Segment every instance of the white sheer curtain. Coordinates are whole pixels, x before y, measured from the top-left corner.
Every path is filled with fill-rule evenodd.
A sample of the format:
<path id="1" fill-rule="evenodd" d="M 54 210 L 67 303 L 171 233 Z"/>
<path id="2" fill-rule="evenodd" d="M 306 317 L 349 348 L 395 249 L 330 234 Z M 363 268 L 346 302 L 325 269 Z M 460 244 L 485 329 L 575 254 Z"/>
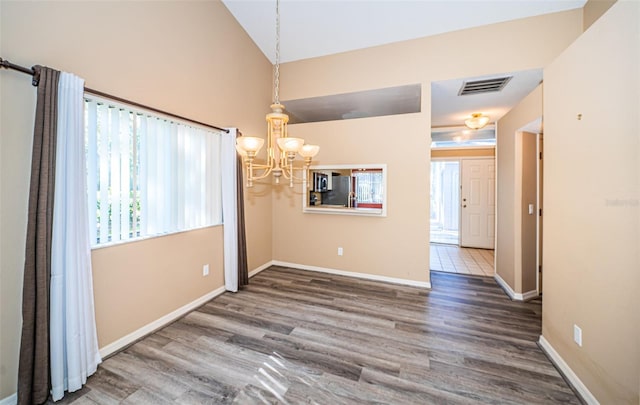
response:
<path id="1" fill-rule="evenodd" d="M 236 206 L 237 194 L 236 186 L 237 178 L 237 159 L 235 146 L 236 140 L 236 128 L 231 128 L 228 133 L 222 133 L 221 157 L 222 189 L 222 206 L 224 230 L 223 229 L 224 251 L 224 273 L 225 287 L 227 291 L 237 292 L 238 288 L 238 248 L 237 225 L 237 204 Z"/>
<path id="2" fill-rule="evenodd" d="M 95 321 L 89 233 L 89 220 L 87 198 L 84 131 L 83 80 L 71 74 L 61 72 L 58 87 L 58 110 L 56 168 L 51 259 L 50 310 L 50 344 L 52 395 L 54 401 L 63 398 L 65 389 L 71 392 L 80 389 L 88 377 L 95 372 L 101 359 L 99 354 Z"/>

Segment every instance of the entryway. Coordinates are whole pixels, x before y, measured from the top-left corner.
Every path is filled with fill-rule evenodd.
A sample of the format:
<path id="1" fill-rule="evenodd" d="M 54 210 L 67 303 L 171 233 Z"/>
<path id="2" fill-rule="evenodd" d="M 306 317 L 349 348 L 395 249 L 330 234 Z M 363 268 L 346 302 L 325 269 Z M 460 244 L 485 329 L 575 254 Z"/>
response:
<path id="1" fill-rule="evenodd" d="M 493 249 L 495 245 L 495 161 L 494 157 L 482 158 L 436 159 L 431 162 L 430 243 L 452 244 L 464 247 Z"/>
<path id="2" fill-rule="evenodd" d="M 430 270 L 484 276 L 494 276 L 495 219 L 495 160 L 492 156 L 481 158 L 434 158 L 431 163 L 430 242 Z"/>
<path id="3" fill-rule="evenodd" d="M 430 269 L 433 271 L 439 271 L 462 274 L 485 276 L 494 276 L 494 250 L 485 249 L 463 248 L 454 245 L 438 244 L 432 243 L 430 246 Z"/>

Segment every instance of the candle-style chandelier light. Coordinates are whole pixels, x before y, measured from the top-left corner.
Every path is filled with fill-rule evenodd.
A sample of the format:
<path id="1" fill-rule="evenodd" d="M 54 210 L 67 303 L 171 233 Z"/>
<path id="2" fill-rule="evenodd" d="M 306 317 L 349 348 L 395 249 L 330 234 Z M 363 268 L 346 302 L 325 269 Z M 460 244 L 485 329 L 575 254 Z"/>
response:
<path id="1" fill-rule="evenodd" d="M 319 146 L 305 144 L 303 139 L 290 137 L 288 135 L 287 127 L 289 119 L 288 115 L 284 113 L 284 107 L 279 100 L 280 25 L 280 19 L 279 0 L 276 0 L 276 56 L 274 72 L 274 102 L 270 107 L 273 111 L 266 115 L 267 127 L 267 157 L 266 164 L 255 163 L 256 156 L 264 144 L 264 138 L 244 136 L 238 137 L 236 141 L 236 149 L 243 158 L 243 165 L 246 171 L 247 187 L 252 187 L 255 180 L 262 179 L 272 174 L 277 184 L 282 176 L 289 180 L 289 186 L 293 187 L 294 180 L 302 180 L 304 179 L 293 175 L 295 171 L 307 172 L 312 160 L 319 151 Z M 293 165 L 297 153 L 305 160 L 302 167 Z"/>

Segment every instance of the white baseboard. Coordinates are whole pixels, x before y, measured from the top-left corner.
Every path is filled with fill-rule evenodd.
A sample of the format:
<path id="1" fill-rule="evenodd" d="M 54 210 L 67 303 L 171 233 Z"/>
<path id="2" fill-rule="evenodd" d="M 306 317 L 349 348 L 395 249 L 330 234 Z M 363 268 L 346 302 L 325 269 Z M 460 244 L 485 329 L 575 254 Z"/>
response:
<path id="1" fill-rule="evenodd" d="M 106 357 L 122 349 L 168 324 L 182 316 L 225 292 L 225 287 L 223 286 L 166 315 L 119 339 L 101 348 L 99 352 L 102 358 Z M 425 288 L 432 288 L 430 283 L 360 273 L 303 265 L 272 260 L 256 268 L 249 273 L 250 278 L 254 276 L 273 265 L 277 265 L 287 267 L 359 278 L 393 283 Z M 17 393 L 0 400 L 0 405 L 15 405 L 17 402 Z"/>
<path id="2" fill-rule="evenodd" d="M 396 284 L 406 285 L 410 286 L 431 289 L 431 283 L 390 277 L 354 272 L 340 270 L 314 266 L 278 261 L 272 261 L 272 264 L 280 266 L 325 273 L 363 279 L 386 282 Z"/>
<path id="3" fill-rule="evenodd" d="M 494 279 L 505 292 L 512 300 L 515 300 L 516 293 L 515 292 L 496 272 L 494 275 Z"/>
<path id="4" fill-rule="evenodd" d="M 573 371 L 560 355 L 542 335 L 539 337 L 539 345 L 543 351 L 551 360 L 582 398 L 588 405 L 599 405 L 599 402 L 586 386 Z"/>
<path id="5" fill-rule="evenodd" d="M 160 328 L 172 322 L 187 313 L 202 305 L 213 298 L 225 292 L 225 287 L 223 286 L 193 301 L 154 321 L 131 333 L 101 348 L 99 352 L 103 358 L 118 351 Z"/>
<path id="6" fill-rule="evenodd" d="M 505 280 L 500 277 L 498 273 L 494 273 L 494 278 L 495 280 L 512 300 L 517 301 L 527 301 L 537 297 L 538 295 L 537 291 L 535 290 L 528 291 L 524 293 L 517 293 L 511 288 Z"/>
<path id="7" fill-rule="evenodd" d="M 119 339 L 101 348 L 99 352 L 103 358 L 108 356 L 122 349 L 179 318 L 184 315 L 225 292 L 225 287 L 223 286 L 166 315 Z M 273 265 L 277 265 L 287 267 L 352 277 L 412 286 L 426 288 L 431 288 L 431 283 L 389 277 L 366 274 L 297 264 L 278 261 L 270 261 L 249 272 L 249 277 L 252 277 Z M 0 405 L 15 405 L 17 402 L 17 393 L 0 400 Z"/>
<path id="8" fill-rule="evenodd" d="M 100 349 L 100 354 L 103 358 L 118 351 L 127 346 L 133 343 L 139 339 L 172 322 L 187 313 L 193 310 L 214 298 L 225 292 L 225 287 L 223 286 L 215 290 L 172 312 L 115 341 Z M 268 262 L 249 272 L 249 277 L 253 277 L 260 272 L 271 266 L 273 262 Z M 5 405 L 1 403 L 0 405 Z"/>
<path id="9" fill-rule="evenodd" d="M 197 299 L 154 321 L 119 339 L 103 347 L 99 350 L 100 356 L 104 358 L 122 349 L 177 319 L 185 314 L 202 305 L 208 301 L 225 292 L 225 287 L 223 286 Z M 0 400 L 0 405 L 15 405 L 17 402 L 17 393 Z"/>
<path id="10" fill-rule="evenodd" d="M 270 261 L 260 266 L 248 273 L 249 278 L 253 277 L 254 276 L 273 265 L 274 264 L 273 261 Z"/>
<path id="11" fill-rule="evenodd" d="M 15 393 L 1 400 L 0 401 L 0 405 L 16 405 L 17 403 L 17 393 Z"/>
<path id="12" fill-rule="evenodd" d="M 537 291 L 538 290 L 532 290 L 519 295 L 521 295 L 522 299 L 524 301 L 526 301 L 537 298 L 539 295 Z"/>

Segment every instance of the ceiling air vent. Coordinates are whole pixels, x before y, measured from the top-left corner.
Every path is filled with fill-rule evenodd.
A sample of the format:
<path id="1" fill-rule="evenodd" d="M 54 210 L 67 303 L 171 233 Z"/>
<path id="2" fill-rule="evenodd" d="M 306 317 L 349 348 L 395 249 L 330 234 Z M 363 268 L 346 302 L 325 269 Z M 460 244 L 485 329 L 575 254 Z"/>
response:
<path id="1" fill-rule="evenodd" d="M 470 81 L 464 82 L 459 92 L 458 96 L 466 95 L 479 94 L 493 92 L 498 92 L 502 90 L 512 77 L 511 75 L 507 77 L 503 77 L 480 80 Z"/>

